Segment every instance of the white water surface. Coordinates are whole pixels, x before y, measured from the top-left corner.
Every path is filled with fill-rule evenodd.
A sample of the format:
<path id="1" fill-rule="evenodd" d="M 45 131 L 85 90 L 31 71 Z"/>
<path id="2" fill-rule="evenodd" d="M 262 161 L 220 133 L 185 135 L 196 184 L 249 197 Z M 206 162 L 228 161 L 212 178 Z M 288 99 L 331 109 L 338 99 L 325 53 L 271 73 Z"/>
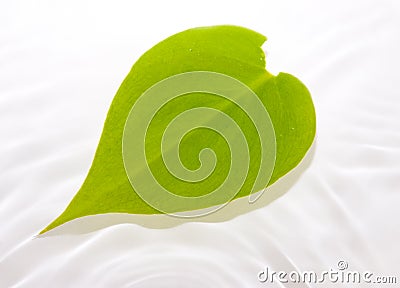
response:
<path id="1" fill-rule="evenodd" d="M 383 0 L 291 1 L 127 1 L 26 1 L 16 0 L 0 2 L 0 287 L 297 287 L 399 287 L 400 277 L 400 99 L 399 83 L 400 52 L 400 2 Z M 248 207 L 237 201 L 212 221 L 173 225 L 166 219 L 119 215 L 103 215 L 74 221 L 38 239 L 34 236 L 63 211 L 82 183 L 90 166 L 110 103 L 121 82 L 140 55 L 165 37 L 187 28 L 217 24 L 236 24 L 256 30 L 270 38 L 263 47 L 267 53 L 267 69 L 275 74 L 281 71 L 291 73 L 303 81 L 311 91 L 317 112 L 318 135 L 314 146 L 301 166 L 266 192 L 254 206 Z M 320 284 L 260 283 L 256 276 L 266 266 L 275 271 L 323 271 L 336 268 L 339 260 L 347 261 L 350 270 L 370 271 L 378 275 L 397 276 L 398 285 L 329 283 Z"/>

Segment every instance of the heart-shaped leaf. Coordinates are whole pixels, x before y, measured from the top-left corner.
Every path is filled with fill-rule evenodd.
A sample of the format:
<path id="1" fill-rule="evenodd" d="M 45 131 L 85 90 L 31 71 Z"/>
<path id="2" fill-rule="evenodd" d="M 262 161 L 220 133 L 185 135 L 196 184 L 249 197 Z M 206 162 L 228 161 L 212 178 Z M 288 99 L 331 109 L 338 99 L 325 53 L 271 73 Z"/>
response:
<path id="1" fill-rule="evenodd" d="M 267 38 L 255 32 L 238 26 L 216 26 L 191 29 L 169 37 L 146 52 L 134 65 L 119 89 L 110 107 L 99 144 L 90 170 L 82 186 L 64 212 L 40 233 L 45 232 L 73 219 L 84 216 L 105 213 L 120 213 L 143 214 L 169 213 L 176 214 L 204 209 L 224 204 L 233 199 L 250 195 L 275 182 L 298 164 L 312 144 L 315 134 L 315 114 L 313 104 L 307 88 L 295 77 L 284 73 L 274 76 L 265 70 L 265 57 L 261 47 Z"/>

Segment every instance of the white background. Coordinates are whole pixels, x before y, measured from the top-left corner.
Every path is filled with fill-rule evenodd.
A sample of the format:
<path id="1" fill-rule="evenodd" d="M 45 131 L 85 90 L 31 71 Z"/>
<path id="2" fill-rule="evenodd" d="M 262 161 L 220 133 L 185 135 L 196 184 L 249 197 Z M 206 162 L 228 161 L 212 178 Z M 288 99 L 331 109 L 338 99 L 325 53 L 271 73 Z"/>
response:
<path id="1" fill-rule="evenodd" d="M 400 93 L 398 89 L 400 60 L 400 2 L 371 0 L 303 1 L 72 1 L 16 1 L 0 2 L 0 287 L 281 287 L 277 284 L 258 283 L 257 273 L 267 266 L 274 270 L 297 271 L 335 269 L 339 260 L 347 260 L 350 269 L 400 277 Z M 285 190 L 282 196 L 268 205 L 266 199 L 249 211 L 227 221 L 212 223 L 189 223 L 165 229 L 153 229 L 108 216 L 96 218 L 91 224 L 78 221 L 44 238 L 34 238 L 37 233 L 62 212 L 82 183 L 90 166 L 110 103 L 121 82 L 140 55 L 167 36 L 192 27 L 231 23 L 247 27 L 266 35 L 267 70 L 275 74 L 281 71 L 291 73 L 303 81 L 311 91 L 317 111 L 318 135 L 313 150 L 294 176 L 283 179 L 274 190 Z M 326 283 L 319 287 L 348 287 L 352 285 Z M 355 287 L 391 287 L 386 285 L 363 284 Z M 308 287 L 305 283 L 283 287 Z"/>

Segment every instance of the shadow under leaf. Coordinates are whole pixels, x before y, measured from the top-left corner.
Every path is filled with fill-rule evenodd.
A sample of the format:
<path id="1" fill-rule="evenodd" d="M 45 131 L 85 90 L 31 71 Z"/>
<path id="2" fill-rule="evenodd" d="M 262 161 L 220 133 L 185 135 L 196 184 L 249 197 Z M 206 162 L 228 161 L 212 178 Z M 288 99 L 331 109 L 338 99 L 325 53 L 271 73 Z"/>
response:
<path id="1" fill-rule="evenodd" d="M 100 230 L 114 225 L 125 224 L 134 224 L 153 229 L 164 229 L 174 227 L 185 223 L 192 222 L 214 223 L 227 221 L 239 216 L 264 207 L 285 194 L 299 179 L 305 170 L 311 165 L 316 149 L 316 139 L 313 144 L 303 159 L 296 168 L 290 171 L 289 173 L 267 188 L 262 192 L 257 193 L 264 193 L 258 200 L 253 203 L 249 203 L 248 197 L 238 198 L 222 208 L 211 214 L 195 218 L 183 218 L 162 214 L 147 215 L 139 214 L 115 213 L 102 214 L 87 216 L 73 220 L 64 224 L 36 237 L 37 238 L 70 234 L 74 235 L 85 234 Z"/>

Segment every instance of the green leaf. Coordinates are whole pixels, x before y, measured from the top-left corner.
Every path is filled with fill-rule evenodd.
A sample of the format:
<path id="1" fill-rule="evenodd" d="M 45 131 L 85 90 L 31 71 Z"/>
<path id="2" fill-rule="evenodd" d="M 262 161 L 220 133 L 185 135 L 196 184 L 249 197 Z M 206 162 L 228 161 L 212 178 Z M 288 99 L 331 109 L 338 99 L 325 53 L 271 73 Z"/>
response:
<path id="1" fill-rule="evenodd" d="M 250 195 L 273 183 L 292 169 L 300 162 L 311 145 L 315 135 L 315 114 L 313 104 L 307 88 L 295 77 L 284 73 L 274 76 L 265 70 L 265 57 L 261 47 L 267 38 L 255 32 L 238 26 L 215 26 L 187 30 L 167 38 L 143 54 L 133 67 L 121 85 L 110 107 L 98 147 L 90 170 L 82 186 L 64 212 L 40 233 L 45 232 L 73 219 L 84 216 L 105 213 L 150 214 L 180 212 L 222 204 L 233 199 Z M 160 83 L 167 86 L 159 88 L 168 91 L 168 81 L 175 81 L 171 91 L 182 89 L 192 80 L 186 78 L 177 84 L 174 77 L 189 77 L 193 71 L 212 71 L 214 75 L 204 73 L 199 85 L 209 86 L 211 90 L 194 90 L 167 101 L 151 118 L 151 122 L 144 123 L 152 105 L 164 96 L 152 97 L 146 105 L 141 98 Z M 181 197 L 198 199 L 218 189 L 229 175 L 241 185 L 238 189 L 227 186 L 222 194 L 232 194 L 194 205 L 166 200 L 168 211 L 149 205 L 151 201 L 164 207 L 164 202 L 157 199 L 157 189 L 146 176 L 150 170 L 162 188 Z M 186 129 L 189 123 L 196 123 L 197 129 L 189 130 L 172 144 L 163 142 L 164 131 L 168 128 L 171 139 L 180 135 L 179 128 Z M 186 175 L 184 179 L 174 176 L 177 172 L 171 172 L 166 165 L 166 161 L 177 156 L 183 164 L 174 168 Z M 254 118 L 265 116 L 261 110 L 254 108 L 253 115 L 247 111 L 260 104 L 266 112 L 265 123 L 255 123 Z M 236 171 L 238 162 L 243 164 L 246 174 L 241 180 L 240 171 Z M 238 102 L 232 101 L 219 95 L 233 92 Z M 228 118 L 233 119 L 242 132 L 237 134 L 231 126 Z M 179 126 L 168 126 L 178 115 L 183 115 Z M 225 90 L 211 91 L 214 86 L 222 82 L 226 84 Z M 143 200 L 143 193 L 156 196 L 152 201 Z M 145 146 L 142 154 L 136 152 L 141 143 Z M 197 84 L 198 74 L 194 74 L 193 86 Z M 207 129 L 208 125 L 218 126 L 218 129 Z M 244 141 L 247 146 L 235 147 Z M 147 133 L 139 130 L 146 125 Z M 256 99 L 251 98 L 250 92 L 256 95 Z M 147 163 L 140 162 L 142 155 Z M 232 155 L 235 148 L 239 155 Z M 220 79 L 213 83 L 214 76 Z M 242 94 L 235 93 L 243 88 Z M 164 152 L 170 156 L 163 158 Z M 225 74 L 233 79 L 224 78 Z"/>

